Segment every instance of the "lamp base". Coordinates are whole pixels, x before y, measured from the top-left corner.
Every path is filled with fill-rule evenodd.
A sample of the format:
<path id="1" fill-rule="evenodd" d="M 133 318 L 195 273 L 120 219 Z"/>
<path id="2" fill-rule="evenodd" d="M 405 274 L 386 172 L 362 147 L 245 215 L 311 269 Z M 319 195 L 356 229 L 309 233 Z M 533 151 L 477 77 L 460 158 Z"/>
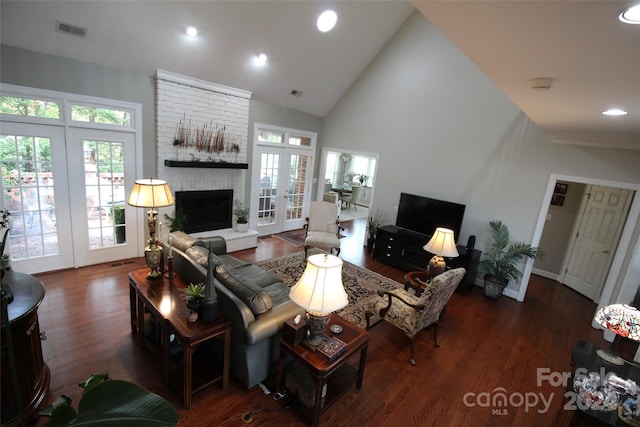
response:
<path id="1" fill-rule="evenodd" d="M 157 246 L 157 242 L 154 240 L 149 240 L 149 246 L 145 247 L 144 254 L 147 265 L 151 270 L 147 275 L 147 279 L 151 280 L 155 280 L 161 278 L 162 274 L 159 269 L 161 263 L 162 257 L 162 249 Z"/>
<path id="2" fill-rule="evenodd" d="M 617 365 L 624 365 L 625 361 L 624 359 L 623 359 L 619 356 L 613 353 L 612 354 L 609 350 L 597 349 L 596 354 L 604 360 L 612 364 Z"/>
<path id="3" fill-rule="evenodd" d="M 446 263 L 443 257 L 438 255 L 434 255 L 429 262 L 426 271 L 430 279 L 438 275 L 443 273 L 446 269 Z"/>
<path id="4" fill-rule="evenodd" d="M 306 314 L 307 326 L 309 334 L 305 342 L 307 345 L 315 349 L 319 346 L 324 342 L 323 338 L 323 334 L 326 327 L 329 322 L 332 313 L 326 314 L 307 312 Z"/>

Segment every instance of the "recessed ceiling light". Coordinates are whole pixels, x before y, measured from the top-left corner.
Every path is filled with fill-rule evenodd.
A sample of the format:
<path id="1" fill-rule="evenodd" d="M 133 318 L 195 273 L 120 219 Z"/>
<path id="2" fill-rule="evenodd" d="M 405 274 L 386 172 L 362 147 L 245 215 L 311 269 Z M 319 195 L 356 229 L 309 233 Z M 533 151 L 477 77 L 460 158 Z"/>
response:
<path id="1" fill-rule="evenodd" d="M 602 112 L 603 115 L 610 116 L 622 116 L 627 114 L 627 112 L 621 109 L 614 108 Z"/>
<path id="2" fill-rule="evenodd" d="M 190 37 L 196 37 L 198 34 L 198 29 L 192 26 L 188 26 L 186 29 L 186 34 Z"/>
<path id="3" fill-rule="evenodd" d="M 257 65 L 264 65 L 268 60 L 268 56 L 264 53 L 258 53 L 260 54 L 256 54 L 255 59 L 256 60 L 254 60 Z"/>
<path id="4" fill-rule="evenodd" d="M 320 32 L 327 32 L 333 29 L 337 22 L 337 14 L 332 10 L 325 10 L 319 17 L 317 21 L 317 27 Z"/>
<path id="5" fill-rule="evenodd" d="M 640 3 L 633 6 L 624 10 L 619 16 L 619 20 L 625 23 L 632 24 L 640 24 Z"/>

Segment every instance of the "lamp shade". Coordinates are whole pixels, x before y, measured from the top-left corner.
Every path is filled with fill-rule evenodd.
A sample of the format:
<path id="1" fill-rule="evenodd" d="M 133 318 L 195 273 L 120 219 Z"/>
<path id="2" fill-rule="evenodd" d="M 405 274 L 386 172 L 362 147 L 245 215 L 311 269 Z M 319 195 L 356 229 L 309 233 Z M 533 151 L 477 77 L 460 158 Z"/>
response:
<path id="1" fill-rule="evenodd" d="M 423 247 L 427 252 L 444 257 L 457 257 L 459 254 L 456 248 L 454 233 L 452 230 L 446 228 L 438 227 L 428 243 Z"/>
<path id="2" fill-rule="evenodd" d="M 306 269 L 297 283 L 291 288 L 290 295 L 291 300 L 309 312 L 322 314 L 330 313 L 345 307 L 348 303 L 348 296 L 343 287 L 341 270 L 343 263 L 341 259 L 335 256 L 327 254 L 316 254 L 308 257 Z"/>
<path id="3" fill-rule="evenodd" d="M 640 312 L 637 308 L 624 304 L 616 304 L 602 307 L 596 314 L 594 319 L 597 323 L 618 335 L 636 341 L 640 342 Z"/>
<path id="4" fill-rule="evenodd" d="M 170 189 L 166 181 L 155 179 L 141 179 L 135 181 L 134 185 L 128 200 L 128 204 L 136 207 L 153 208 L 170 206 L 174 204 L 174 200 Z"/>

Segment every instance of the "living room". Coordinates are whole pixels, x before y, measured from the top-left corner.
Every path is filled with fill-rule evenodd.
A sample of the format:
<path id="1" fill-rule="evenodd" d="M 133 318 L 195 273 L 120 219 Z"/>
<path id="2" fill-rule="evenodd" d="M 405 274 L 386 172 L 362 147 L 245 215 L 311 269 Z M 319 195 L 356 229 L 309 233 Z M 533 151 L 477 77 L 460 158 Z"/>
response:
<path id="1" fill-rule="evenodd" d="M 488 220 L 500 218 L 510 225 L 513 239 L 537 243 L 545 221 L 544 209 L 553 190 L 556 179 L 568 179 L 583 183 L 602 183 L 638 190 L 640 183 L 637 168 L 640 158 L 637 150 L 552 143 L 550 138 L 483 74 L 481 70 L 418 11 L 413 11 L 395 34 L 332 109 L 324 117 L 254 99 L 249 100 L 248 142 L 253 140 L 253 123 L 260 123 L 318 132 L 318 146 L 379 154 L 373 209 L 386 211 L 392 224 L 401 191 L 465 204 L 467 209 L 458 242 L 464 243 L 471 234 L 478 236 L 477 247 L 482 248 L 488 235 Z M 150 135 L 156 134 L 154 86 L 149 82 L 153 74 L 131 72 L 7 45 L 3 36 L 1 78 L 3 83 L 123 100 L 142 104 L 144 143 L 141 176 L 157 175 L 156 141 Z M 636 199 L 607 283 L 604 304 L 630 300 L 638 285 L 631 279 L 638 266 L 638 214 Z M 511 296 L 528 302 L 518 282 L 511 285 Z M 10 19 L 3 11 L 3 20 Z"/>

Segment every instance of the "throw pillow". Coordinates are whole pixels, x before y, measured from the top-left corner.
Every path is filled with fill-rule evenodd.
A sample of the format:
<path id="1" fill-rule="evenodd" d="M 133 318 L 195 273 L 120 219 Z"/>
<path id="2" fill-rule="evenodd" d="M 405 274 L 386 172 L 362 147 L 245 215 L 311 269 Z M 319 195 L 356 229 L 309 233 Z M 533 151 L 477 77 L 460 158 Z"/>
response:
<path id="1" fill-rule="evenodd" d="M 250 283 L 246 283 L 242 281 L 232 267 L 225 264 L 221 264 L 216 267 L 215 274 L 216 279 L 247 305 L 255 315 L 261 314 L 266 312 L 272 308 L 272 301 L 270 296 L 265 290 Z"/>

